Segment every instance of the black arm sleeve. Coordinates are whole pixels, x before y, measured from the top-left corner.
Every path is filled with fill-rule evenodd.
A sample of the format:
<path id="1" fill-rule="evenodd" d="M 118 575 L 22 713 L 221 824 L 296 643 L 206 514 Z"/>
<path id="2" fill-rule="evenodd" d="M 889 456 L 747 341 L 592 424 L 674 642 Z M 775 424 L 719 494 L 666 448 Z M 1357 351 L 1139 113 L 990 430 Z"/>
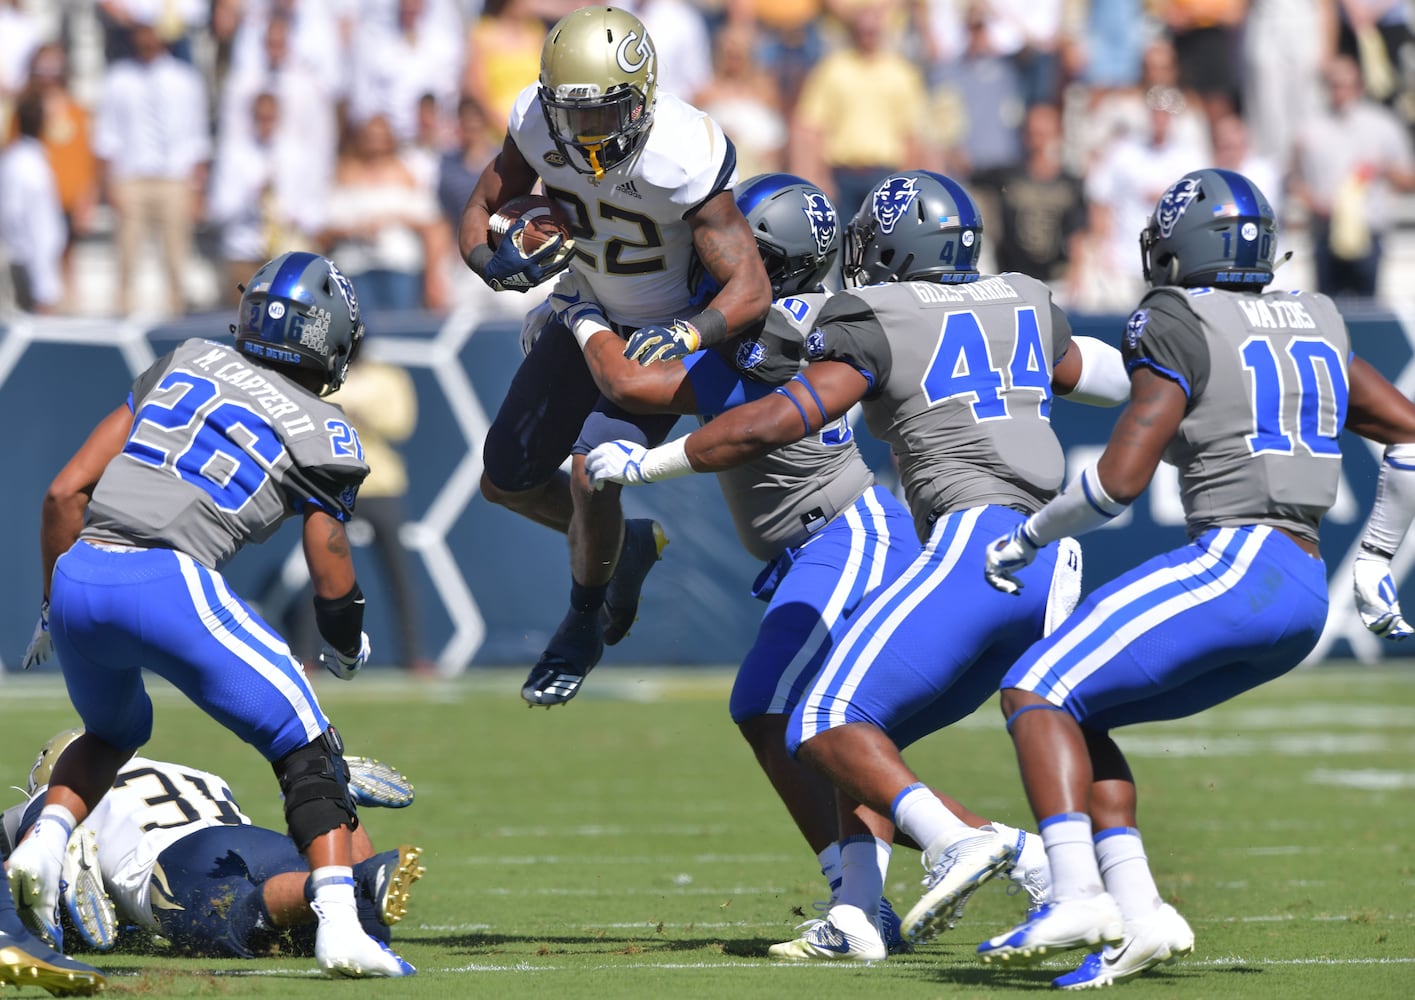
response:
<path id="1" fill-rule="evenodd" d="M 362 625 L 365 607 L 365 598 L 356 582 L 351 591 L 342 597 L 333 599 L 326 599 L 316 595 L 313 600 L 317 627 L 322 638 L 333 648 L 346 656 L 352 657 L 358 655 L 362 642 Z"/>

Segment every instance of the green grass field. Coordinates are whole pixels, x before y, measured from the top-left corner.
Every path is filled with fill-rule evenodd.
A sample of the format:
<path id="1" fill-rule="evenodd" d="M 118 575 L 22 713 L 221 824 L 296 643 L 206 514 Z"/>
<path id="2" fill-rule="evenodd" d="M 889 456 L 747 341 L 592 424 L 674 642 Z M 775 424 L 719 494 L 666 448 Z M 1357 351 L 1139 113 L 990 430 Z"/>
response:
<path id="1" fill-rule="evenodd" d="M 110 973 L 109 995 L 161 996 L 570 997 L 965 997 L 1037 994 L 1075 961 L 1054 961 L 1032 969 L 994 970 L 975 962 L 975 943 L 1015 922 L 1023 903 L 991 885 L 977 893 L 960 928 L 914 953 L 867 968 L 782 965 L 764 957 L 826 893 L 815 865 L 725 714 L 730 675 L 717 672 L 641 673 L 606 665 L 574 704 L 552 711 L 528 710 L 517 696 L 522 673 L 484 673 L 458 682 L 408 683 L 379 676 L 319 684 L 320 697 L 352 752 L 382 757 L 415 779 L 419 799 L 409 810 L 364 812 L 377 845 L 421 844 L 427 867 L 394 943 L 421 972 L 408 981 L 332 982 L 315 977 L 312 960 L 281 958 L 241 963 L 117 953 L 95 960 Z M 1332 668 L 1301 672 L 1198 718 L 1119 732 L 1141 785 L 1141 824 L 1161 890 L 1188 917 L 1198 936 L 1192 957 L 1117 988 L 1135 997 L 1374 998 L 1415 997 L 1415 669 Z M 909 759 L 921 776 L 987 814 L 1017 825 L 1031 824 L 995 704 L 914 748 Z M 260 758 L 167 689 L 154 685 L 158 727 L 146 755 L 182 761 L 223 774 L 255 822 L 281 827 L 275 780 Z M 74 721 L 61 688 L 49 678 L 10 678 L 0 684 L 0 785 L 21 783 L 39 744 Z M 897 850 L 887 891 L 903 912 L 918 896 L 918 854 Z"/>

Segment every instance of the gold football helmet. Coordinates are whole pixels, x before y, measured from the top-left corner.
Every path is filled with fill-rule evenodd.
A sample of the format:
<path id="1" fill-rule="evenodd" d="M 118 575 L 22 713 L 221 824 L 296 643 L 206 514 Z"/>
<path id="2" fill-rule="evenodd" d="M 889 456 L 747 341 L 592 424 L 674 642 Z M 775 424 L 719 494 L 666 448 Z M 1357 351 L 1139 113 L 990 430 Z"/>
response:
<path id="1" fill-rule="evenodd" d="M 565 16 L 550 31 L 543 46 L 539 82 L 541 103 L 551 136 L 561 154 L 575 170 L 602 178 L 605 172 L 632 156 L 646 142 L 653 115 L 657 75 L 655 48 L 642 22 L 630 13 L 613 7 L 588 7 Z"/>
<path id="2" fill-rule="evenodd" d="M 27 784 L 27 792 L 31 796 L 40 788 L 49 783 L 56 762 L 68 746 L 84 733 L 84 729 L 76 728 L 63 731 L 55 735 L 42 746 L 29 773 Z"/>

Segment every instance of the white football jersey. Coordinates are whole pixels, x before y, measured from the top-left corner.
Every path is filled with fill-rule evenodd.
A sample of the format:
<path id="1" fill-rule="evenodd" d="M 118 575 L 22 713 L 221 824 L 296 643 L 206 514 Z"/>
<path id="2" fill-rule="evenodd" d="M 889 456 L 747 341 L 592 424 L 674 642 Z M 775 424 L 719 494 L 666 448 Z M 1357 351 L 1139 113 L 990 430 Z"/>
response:
<path id="1" fill-rule="evenodd" d="M 735 148 L 711 117 L 670 94 L 659 92 L 647 141 L 637 153 L 610 170 L 599 180 L 568 165 L 551 138 L 535 83 L 521 91 L 510 117 L 509 132 L 522 156 L 541 175 L 547 194 L 560 202 L 575 222 L 575 256 L 572 266 L 589 286 L 612 323 L 631 328 L 686 318 L 691 310 L 688 277 L 693 248 L 690 225 L 684 216 L 718 193 L 729 190 L 737 181 Z"/>
<path id="2" fill-rule="evenodd" d="M 242 814 L 224 779 L 214 774 L 176 764 L 134 757 L 120 771 L 113 786 L 81 825 L 93 830 L 97 844 L 99 865 L 108 892 L 122 920 L 155 931 L 159 929 L 150 909 L 150 884 L 158 857 L 162 851 L 183 837 L 209 827 L 225 825 L 250 825 L 250 819 Z"/>

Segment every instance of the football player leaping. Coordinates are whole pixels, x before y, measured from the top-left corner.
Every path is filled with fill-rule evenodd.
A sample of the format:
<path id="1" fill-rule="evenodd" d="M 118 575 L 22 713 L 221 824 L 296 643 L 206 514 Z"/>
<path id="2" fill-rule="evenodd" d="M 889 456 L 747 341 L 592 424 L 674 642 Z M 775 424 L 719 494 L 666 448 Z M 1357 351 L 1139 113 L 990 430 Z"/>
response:
<path id="1" fill-rule="evenodd" d="M 1320 294 L 1262 290 L 1272 280 L 1278 223 L 1262 191 L 1237 172 L 1208 168 L 1185 175 L 1165 192 L 1141 237 L 1143 273 L 1152 287 L 1126 326 L 1124 349 L 1133 392 L 1100 459 L 1044 507 L 972 559 L 995 587 L 1015 594 L 1055 539 L 1101 527 L 1141 494 L 1163 456 L 1178 466 L 1189 544 L 1144 563 L 1094 591 L 1061 628 L 1028 650 L 1003 679 L 1002 704 L 1033 810 L 1041 826 L 1054 877 L 1055 901 L 1027 922 L 978 946 L 984 960 L 1028 961 L 1078 947 L 1094 952 L 1053 985 L 1069 989 L 1110 985 L 1191 951 L 1195 936 L 1181 915 L 1160 899 L 1136 825 L 1136 789 L 1127 762 L 1109 731 L 1117 726 L 1193 715 L 1284 674 L 1311 652 L 1324 627 L 1328 606 L 1327 579 L 1318 548 L 1318 523 L 1338 495 L 1342 427 L 1386 445 L 1375 507 L 1356 564 L 1356 598 L 1363 621 L 1376 633 L 1398 638 L 1411 634 L 1396 600 L 1388 563 L 1415 514 L 1415 406 L 1352 351 L 1346 325 L 1330 299 Z"/>
<path id="2" fill-rule="evenodd" d="M 592 7 L 570 13 L 552 28 L 543 45 L 540 79 L 517 98 L 503 149 L 480 177 L 461 219 L 460 249 L 469 266 L 494 288 L 525 290 L 569 266 L 585 284 L 618 334 L 629 338 L 626 351 L 644 364 L 718 343 L 761 319 L 770 305 L 770 290 L 752 236 L 729 191 L 736 178 L 736 155 L 731 143 L 710 117 L 671 95 L 657 93 L 655 47 L 639 19 L 613 7 Z M 619 642 L 634 621 L 643 579 L 662 551 L 663 534 L 651 520 L 624 522 L 617 489 L 596 493 L 584 481 L 583 457 L 594 445 L 617 437 L 658 445 L 678 418 L 671 415 L 635 416 L 601 398 L 573 339 L 563 325 L 554 322 L 541 335 L 517 372 L 486 438 L 481 489 L 488 499 L 570 536 L 572 581 L 569 610 L 528 678 L 521 695 L 531 704 L 556 705 L 571 699 L 607 644 Z M 573 254 L 555 241 L 526 257 L 505 237 L 495 253 L 486 246 L 489 218 L 502 203 L 531 191 L 538 178 L 575 221 Z M 721 289 L 701 310 L 690 306 L 688 275 L 694 250 Z M 567 456 L 574 454 L 571 478 L 558 471 Z"/>
<path id="3" fill-rule="evenodd" d="M 143 683 L 143 669 L 157 673 L 267 758 L 280 784 L 289 833 L 313 870 L 317 962 L 330 975 L 400 977 L 416 971 L 360 926 L 355 908 L 351 839 L 358 822 L 340 740 L 286 642 L 228 587 L 218 567 L 249 542 L 267 539 L 289 516 L 303 518 L 303 547 L 313 583 L 316 622 L 326 645 L 319 658 L 337 677 L 350 678 L 367 660 L 370 645 L 362 629 L 364 605 L 344 528 L 368 469 L 357 434 L 336 405 L 320 397 L 338 390 L 364 333 L 353 286 L 332 262 L 318 255 L 287 252 L 258 270 L 241 298 L 233 344 L 189 338 L 136 378 L 127 402 L 105 417 L 52 483 L 44 500 L 41 538 L 44 604 L 24 665 L 58 655 L 69 695 L 87 731 L 66 748 L 54 768 L 41 817 L 11 855 L 8 875 L 16 906 L 32 927 L 46 928 L 56 909 L 63 852 L 73 829 L 101 801 L 122 766 L 150 737 L 154 713 Z"/>
<path id="4" fill-rule="evenodd" d="M 905 935 L 921 941 L 953 924 L 971 892 L 994 874 L 1014 871 L 1030 837 L 982 819 L 918 782 L 899 749 L 973 712 L 993 691 L 1015 657 L 1069 612 L 1079 594 L 1079 555 L 1074 545 L 1060 556 L 1052 549 L 1024 600 L 1001 601 L 973 567 L 998 525 L 1015 525 L 1055 494 L 1062 482 L 1063 453 L 1049 422 L 1054 389 L 1088 402 L 1117 405 L 1128 391 L 1118 351 L 1091 339 L 1074 337 L 1044 284 L 1018 274 L 984 278 L 975 269 L 983 223 L 973 198 L 950 178 L 923 170 L 893 174 L 875 187 L 846 230 L 844 276 L 849 288 L 822 305 L 805 350 L 812 363 L 765 397 L 727 411 L 690 435 L 654 449 L 617 441 L 595 448 L 586 462 L 592 482 L 644 483 L 697 471 L 720 471 L 759 459 L 775 448 L 817 433 L 859 402 L 874 433 L 893 445 L 923 551 L 904 572 L 866 598 L 848 621 L 790 715 L 788 747 L 856 801 L 872 807 L 924 850 L 927 893 L 904 920 Z M 878 868 L 847 866 L 838 904 L 819 925 L 774 953 L 808 957 L 848 950 L 880 958 L 879 934 L 863 904 L 880 893 Z M 842 838 L 863 832 L 843 825 Z M 1033 865 L 1023 856 L 1021 880 Z"/>

